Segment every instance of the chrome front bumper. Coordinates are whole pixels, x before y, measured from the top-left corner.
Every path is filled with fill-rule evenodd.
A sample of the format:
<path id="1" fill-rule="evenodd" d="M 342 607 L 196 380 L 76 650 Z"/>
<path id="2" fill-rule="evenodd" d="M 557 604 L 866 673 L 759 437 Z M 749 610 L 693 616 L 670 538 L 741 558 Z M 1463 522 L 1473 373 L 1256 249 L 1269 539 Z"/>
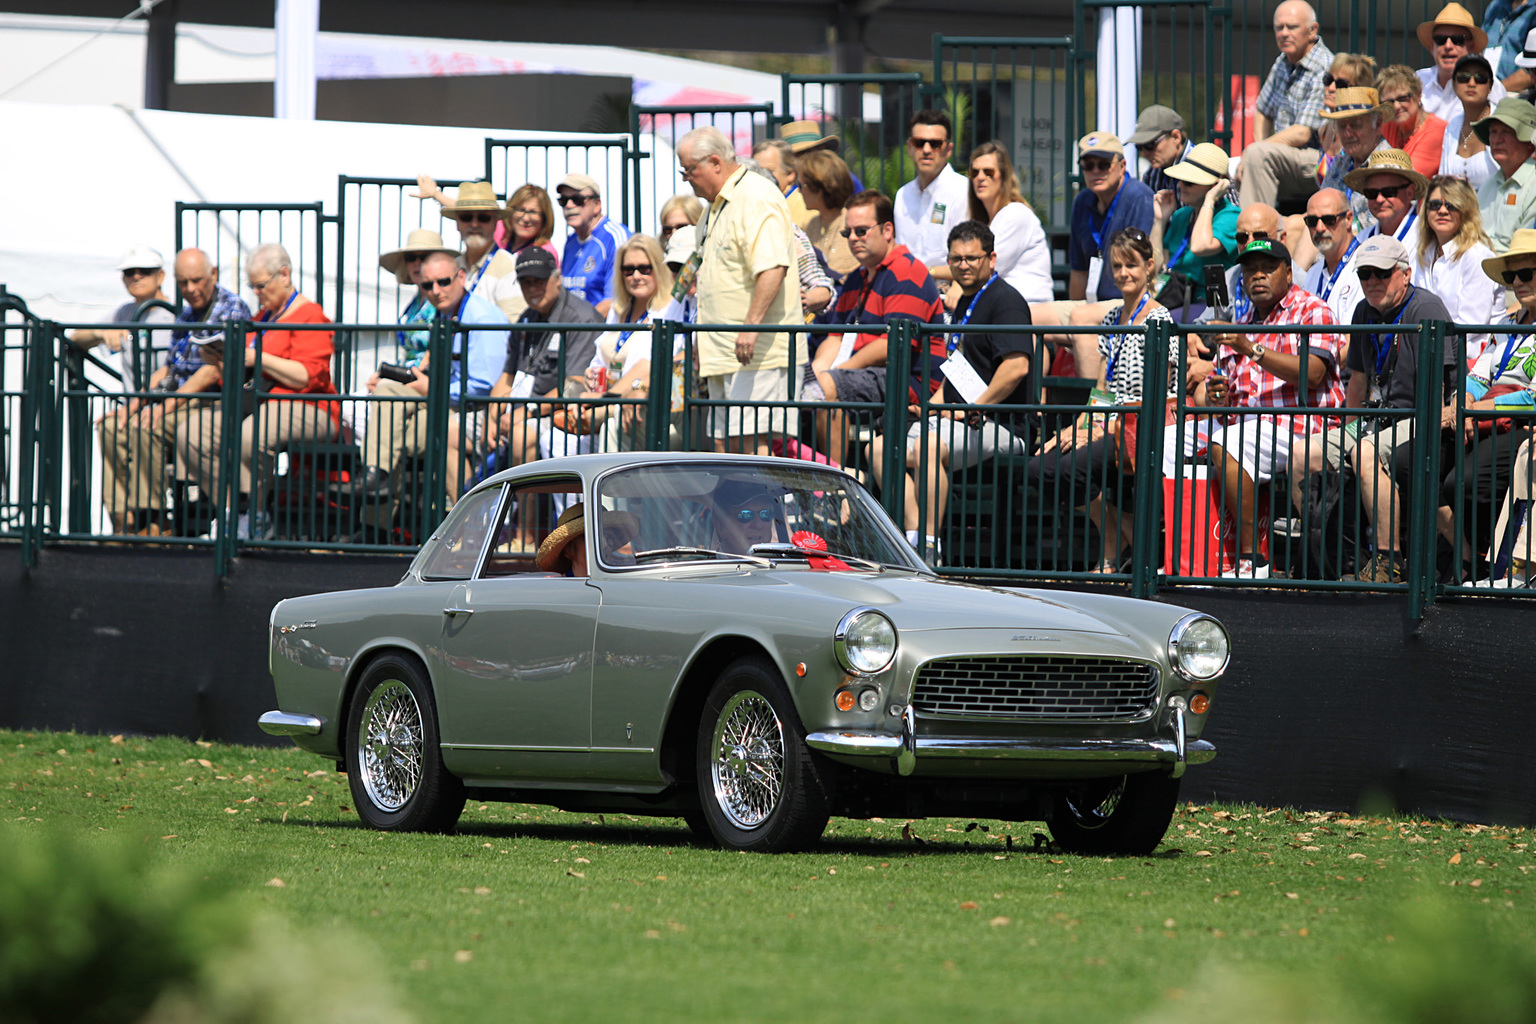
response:
<path id="1" fill-rule="evenodd" d="M 266 733 L 277 736 L 319 735 L 324 725 L 324 720 L 315 716 L 285 713 L 280 711 L 270 711 L 261 715 L 258 721 L 259 727 Z"/>
<path id="2" fill-rule="evenodd" d="M 1182 729 L 1174 739 L 1053 738 L 1011 739 L 984 739 L 916 736 L 910 720 L 905 720 L 901 735 L 869 731 L 815 732 L 806 737 L 807 744 L 814 749 L 833 755 L 895 758 L 899 775 L 911 775 L 918 760 L 928 758 L 985 760 L 1092 761 L 1158 762 L 1170 764 L 1179 776 L 1187 764 L 1202 764 L 1216 757 L 1215 745 L 1201 739 L 1186 743 Z"/>

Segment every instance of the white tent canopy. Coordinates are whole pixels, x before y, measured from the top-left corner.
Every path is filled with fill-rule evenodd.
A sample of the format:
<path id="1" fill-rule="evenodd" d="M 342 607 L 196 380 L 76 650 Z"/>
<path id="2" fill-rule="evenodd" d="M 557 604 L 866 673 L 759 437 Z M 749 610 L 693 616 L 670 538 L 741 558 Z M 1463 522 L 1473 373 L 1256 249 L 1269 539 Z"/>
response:
<path id="1" fill-rule="evenodd" d="M 337 214 L 338 175 L 409 179 L 427 171 L 446 187 L 485 176 L 485 138 L 511 138 L 555 144 L 546 153 L 510 170 L 550 189 L 567 170 L 559 143 L 576 137 L 567 134 L 319 121 L 294 121 L 125 109 L 120 107 L 0 102 L 0 115 L 13 142 L 0 166 L 0 187 L 10 199 L 0 214 L 0 282 L 25 299 L 36 314 L 67 322 L 103 320 L 127 298 L 114 266 L 132 245 L 150 245 L 171 259 L 175 242 L 175 203 L 324 203 L 327 215 Z M 436 203 L 425 203 L 418 214 L 369 211 L 347 233 L 376 247 L 391 248 L 418 222 L 436 227 Z M 571 167 L 597 176 L 612 207 L 620 194 L 618 159 L 600 167 L 579 150 Z M 674 158 L 663 144 L 655 175 L 648 168 L 642 181 L 677 182 Z M 231 246 L 220 259 L 222 283 L 234 288 L 236 250 Z M 657 196 L 641 194 L 641 224 L 654 220 Z M 372 253 L 350 252 L 348 266 L 373 266 Z M 335 271 L 330 249 L 323 272 L 329 278 Z M 444 230 L 449 244 L 457 244 L 450 225 Z M 557 224 L 556 243 L 563 239 L 564 223 Z"/>

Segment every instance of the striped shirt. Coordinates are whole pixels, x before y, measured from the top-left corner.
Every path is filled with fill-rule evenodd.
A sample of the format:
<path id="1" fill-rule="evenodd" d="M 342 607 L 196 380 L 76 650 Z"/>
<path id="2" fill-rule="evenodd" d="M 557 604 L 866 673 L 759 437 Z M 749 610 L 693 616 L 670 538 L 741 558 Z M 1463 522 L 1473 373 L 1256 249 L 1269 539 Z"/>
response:
<path id="1" fill-rule="evenodd" d="M 580 240 L 574 231 L 567 236 L 560 264 L 563 282 L 566 288 L 595 306 L 611 297 L 614 262 L 618 248 L 630 237 L 628 229 L 605 216 L 596 223 L 586 241 Z"/>
<path id="2" fill-rule="evenodd" d="M 861 266 L 846 277 L 839 291 L 830 321 L 834 324 L 888 324 L 891 320 L 903 318 L 925 323 L 933 323 L 942 321 L 943 308 L 938 289 L 924 265 L 904 246 L 898 244 L 891 247 L 884 260 L 874 270 Z M 947 355 L 947 344 L 942 332 L 937 332 L 928 339 L 931 355 L 936 355 L 941 362 Z M 855 350 L 887 337 L 883 334 L 858 334 L 855 343 Z M 942 385 L 944 378 L 937 373 L 929 383 L 933 391 Z M 913 353 L 913 367 L 917 366 L 922 353 L 919 349 Z"/>
<path id="3" fill-rule="evenodd" d="M 1281 379 L 1234 350 L 1223 346 L 1215 360 L 1216 369 L 1227 377 L 1236 408 L 1295 408 L 1299 406 L 1300 390 L 1298 385 Z M 1344 336 L 1337 333 L 1312 333 L 1305 336 L 1310 355 L 1321 357 L 1327 365 L 1323 384 L 1309 389 L 1309 406 L 1324 408 L 1344 407 L 1345 391 L 1340 369 L 1348 346 Z M 1322 300 L 1293 284 L 1288 292 L 1260 323 L 1267 325 L 1321 326 L 1337 324 L 1332 311 Z M 1250 340 L 1277 354 L 1299 355 L 1302 347 L 1302 334 L 1249 334 Z M 1286 423 L 1293 434 L 1316 433 L 1324 427 L 1324 417 L 1266 416 L 1263 420 L 1274 422 L 1283 429 Z M 1254 309 L 1238 319 L 1238 323 L 1253 323 Z"/>
<path id="4" fill-rule="evenodd" d="M 1308 149 L 1316 144 L 1315 137 L 1324 124 L 1319 112 L 1324 108 L 1324 88 L 1322 77 L 1332 65 L 1334 54 L 1321 40 L 1315 42 L 1301 61 L 1292 65 L 1283 53 L 1277 57 L 1256 101 L 1256 111 L 1273 121 L 1273 130 L 1277 133 L 1298 123 L 1312 129 L 1314 137 L 1309 143 Z"/>

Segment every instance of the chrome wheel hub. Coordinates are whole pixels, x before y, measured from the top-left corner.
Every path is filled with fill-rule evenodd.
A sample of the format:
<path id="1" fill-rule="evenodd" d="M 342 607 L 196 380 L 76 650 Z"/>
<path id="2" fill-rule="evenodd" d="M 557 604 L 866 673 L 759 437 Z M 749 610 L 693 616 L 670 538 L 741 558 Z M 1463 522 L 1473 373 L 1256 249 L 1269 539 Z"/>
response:
<path id="1" fill-rule="evenodd" d="M 387 680 L 374 690 L 364 707 L 360 728 L 358 767 L 366 793 L 377 808 L 387 812 L 398 811 L 408 803 L 420 783 L 423 758 L 422 715 L 415 698 L 408 686 L 400 680 Z"/>
<path id="2" fill-rule="evenodd" d="M 755 691 L 742 691 L 729 700 L 717 720 L 710 747 L 714 755 L 711 770 L 716 805 L 734 826 L 744 829 L 754 829 L 764 824 L 778 806 L 783 795 L 785 752 L 783 728 L 769 701 Z"/>

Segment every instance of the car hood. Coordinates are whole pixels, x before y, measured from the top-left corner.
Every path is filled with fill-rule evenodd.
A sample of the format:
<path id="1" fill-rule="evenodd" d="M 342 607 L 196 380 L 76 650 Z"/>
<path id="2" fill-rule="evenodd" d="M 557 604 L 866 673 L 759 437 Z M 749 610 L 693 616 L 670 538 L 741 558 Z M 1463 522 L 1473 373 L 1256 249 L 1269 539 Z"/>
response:
<path id="1" fill-rule="evenodd" d="M 835 605 L 839 615 L 851 606 L 865 605 L 882 611 L 902 631 L 973 629 L 1046 630 L 1125 635 L 1124 624 L 1073 606 L 1081 596 L 1062 592 L 1060 600 L 1051 592 L 995 589 L 928 576 L 891 573 L 780 571 L 750 571 L 715 577 L 711 582 L 744 587 L 783 587 L 801 593 L 790 598 L 802 607 L 820 600 Z"/>

